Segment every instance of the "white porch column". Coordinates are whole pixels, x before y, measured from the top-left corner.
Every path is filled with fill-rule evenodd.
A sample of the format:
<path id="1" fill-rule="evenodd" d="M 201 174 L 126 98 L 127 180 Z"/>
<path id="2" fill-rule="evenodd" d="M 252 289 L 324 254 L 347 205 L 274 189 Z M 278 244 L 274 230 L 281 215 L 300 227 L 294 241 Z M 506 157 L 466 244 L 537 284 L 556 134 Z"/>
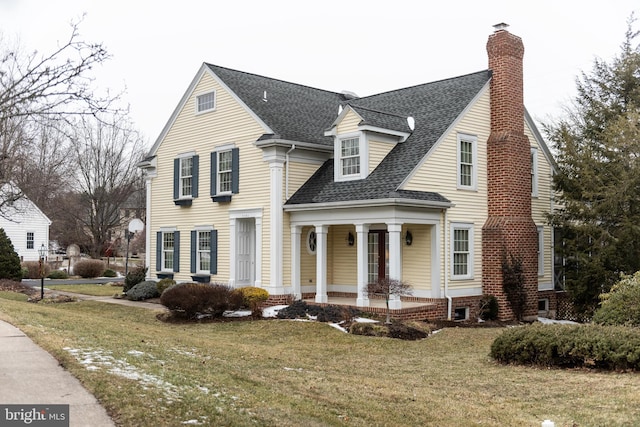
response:
<path id="1" fill-rule="evenodd" d="M 440 264 L 441 255 L 439 242 L 441 241 L 440 232 L 441 227 L 439 223 L 431 226 L 431 264 L 431 294 L 433 298 L 441 298 L 441 287 L 440 283 L 441 279 L 440 272 Z"/>
<path id="2" fill-rule="evenodd" d="M 292 225 L 291 228 L 291 283 L 293 290 L 294 298 L 297 300 L 302 299 L 300 276 L 300 255 L 301 227 Z"/>
<path id="3" fill-rule="evenodd" d="M 359 307 L 368 307 L 370 303 L 367 292 L 366 292 L 368 281 L 368 240 L 369 224 L 356 224 L 357 246 L 357 300 L 356 305 Z"/>
<path id="4" fill-rule="evenodd" d="M 146 200 L 145 237 L 146 250 L 145 257 L 145 266 L 147 267 L 146 280 L 150 280 L 151 276 L 152 267 L 151 266 L 151 256 L 152 250 L 155 255 L 155 248 L 152 249 L 151 245 L 151 220 L 150 222 L 151 214 L 151 188 L 152 184 L 151 182 L 151 178 L 147 177 L 145 181 L 146 193 Z"/>
<path id="5" fill-rule="evenodd" d="M 255 282 L 254 286 L 258 287 L 262 287 L 262 261 L 263 241 L 262 230 L 263 226 L 262 219 L 262 210 L 259 216 L 255 216 Z"/>
<path id="6" fill-rule="evenodd" d="M 316 239 L 316 292 L 315 303 L 328 303 L 327 286 L 327 241 L 328 225 L 315 225 Z"/>
<path id="7" fill-rule="evenodd" d="M 284 149 L 281 147 L 270 147 L 263 150 L 263 158 L 269 165 L 269 231 L 268 235 L 269 243 L 269 280 L 268 289 L 270 294 L 275 295 L 280 295 L 285 293 L 284 286 L 284 281 L 282 277 L 284 253 L 283 217 L 282 206 L 284 195 L 283 189 L 284 165 L 286 158 Z M 262 240 L 261 238 L 256 240 L 256 247 Z"/>
<path id="8" fill-rule="evenodd" d="M 230 261 L 229 270 L 229 280 L 228 285 L 231 287 L 235 287 L 237 273 L 236 269 L 237 265 L 236 256 L 236 240 L 237 242 L 236 228 L 237 218 L 230 218 L 229 225 L 229 257 Z"/>
<path id="9" fill-rule="evenodd" d="M 392 223 L 391 224 L 387 223 L 387 228 L 389 236 L 389 279 L 402 280 L 401 239 L 402 224 Z M 399 296 L 394 295 L 390 297 L 389 306 L 392 309 L 400 309 L 402 306 L 401 301 Z"/>

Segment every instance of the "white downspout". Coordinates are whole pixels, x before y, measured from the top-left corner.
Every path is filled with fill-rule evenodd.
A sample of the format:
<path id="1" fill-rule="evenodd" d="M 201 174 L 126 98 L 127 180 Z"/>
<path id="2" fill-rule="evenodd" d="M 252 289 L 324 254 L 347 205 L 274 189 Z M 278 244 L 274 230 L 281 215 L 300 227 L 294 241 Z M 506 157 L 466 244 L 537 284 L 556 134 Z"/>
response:
<path id="1" fill-rule="evenodd" d="M 291 148 L 286 152 L 285 157 L 286 164 L 285 175 L 285 199 L 288 200 L 289 198 L 289 153 L 290 153 L 296 148 L 295 144 L 292 144 Z"/>
<path id="2" fill-rule="evenodd" d="M 447 211 L 445 208 L 444 213 L 444 230 L 443 234 L 444 238 L 444 277 L 444 293 L 447 300 L 447 320 L 451 321 L 452 301 L 452 297 L 448 294 L 449 268 L 448 266 L 449 262 L 449 258 L 448 241 L 447 237 L 449 233 L 448 226 Z"/>

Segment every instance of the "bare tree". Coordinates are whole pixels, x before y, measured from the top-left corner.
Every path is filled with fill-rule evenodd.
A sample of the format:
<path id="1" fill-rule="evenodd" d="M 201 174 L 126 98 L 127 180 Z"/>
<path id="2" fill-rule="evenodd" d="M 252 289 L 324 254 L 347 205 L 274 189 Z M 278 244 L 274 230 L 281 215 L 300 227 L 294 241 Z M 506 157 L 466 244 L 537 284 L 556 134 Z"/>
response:
<path id="1" fill-rule="evenodd" d="M 71 143 L 75 153 L 74 166 L 77 172 L 76 190 L 80 197 L 80 206 L 72 212 L 89 234 L 91 242 L 90 252 L 94 256 L 99 256 L 104 246 L 110 239 L 110 233 L 122 225 L 121 210 L 127 200 L 136 190 L 140 172 L 136 165 L 143 157 L 145 150 L 143 139 L 125 116 L 113 115 L 108 120 L 104 115 L 96 118 L 80 117 Z"/>
<path id="2" fill-rule="evenodd" d="M 413 292 L 411 285 L 400 280 L 385 278 L 381 278 L 375 283 L 370 283 L 367 287 L 365 292 L 370 296 L 379 295 L 385 298 L 387 312 L 386 317 L 386 323 L 390 323 L 390 313 L 389 302 L 391 297 L 394 296 L 400 297 L 406 295 L 411 295 Z"/>
<path id="3" fill-rule="evenodd" d="M 107 94 L 102 97 L 96 93 L 91 72 L 92 68 L 108 59 L 108 54 L 101 44 L 92 44 L 79 40 L 78 23 L 72 23 L 69 39 L 52 52 L 43 55 L 37 52 L 26 53 L 18 46 L 9 46 L 0 38 L 0 187 L 15 180 L 16 168 L 21 162 L 25 153 L 29 153 L 33 136 L 34 124 L 48 122 L 47 127 L 57 123 L 62 126 L 72 117 L 80 115 L 93 115 L 110 110 L 113 102 L 119 97 Z M 14 185 L 12 190 L 0 196 L 0 214 L 23 195 Z"/>

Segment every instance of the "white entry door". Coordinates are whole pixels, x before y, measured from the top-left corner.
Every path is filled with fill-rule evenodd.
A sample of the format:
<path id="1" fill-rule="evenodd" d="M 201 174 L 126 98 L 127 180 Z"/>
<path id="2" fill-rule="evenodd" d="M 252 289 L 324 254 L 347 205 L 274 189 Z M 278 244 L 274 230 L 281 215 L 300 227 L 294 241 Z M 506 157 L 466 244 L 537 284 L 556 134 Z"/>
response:
<path id="1" fill-rule="evenodd" d="M 237 274 L 237 285 L 242 286 L 253 286 L 255 282 L 255 220 L 252 218 L 245 218 L 237 220 L 236 235 L 236 260 L 237 266 L 236 270 Z"/>

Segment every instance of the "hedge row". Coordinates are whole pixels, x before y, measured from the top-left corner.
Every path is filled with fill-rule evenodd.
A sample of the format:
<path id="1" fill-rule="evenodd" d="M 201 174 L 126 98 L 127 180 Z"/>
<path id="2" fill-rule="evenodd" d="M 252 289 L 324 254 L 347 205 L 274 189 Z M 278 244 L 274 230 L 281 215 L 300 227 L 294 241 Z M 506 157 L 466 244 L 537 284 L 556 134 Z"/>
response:
<path id="1" fill-rule="evenodd" d="M 567 325 L 557 324 L 553 325 L 534 324 L 507 329 L 492 343 L 490 356 L 503 363 L 527 364 L 547 367 L 552 366 L 569 368 L 580 367 L 613 370 L 640 370 L 640 329 L 618 326 L 584 325 Z"/>

